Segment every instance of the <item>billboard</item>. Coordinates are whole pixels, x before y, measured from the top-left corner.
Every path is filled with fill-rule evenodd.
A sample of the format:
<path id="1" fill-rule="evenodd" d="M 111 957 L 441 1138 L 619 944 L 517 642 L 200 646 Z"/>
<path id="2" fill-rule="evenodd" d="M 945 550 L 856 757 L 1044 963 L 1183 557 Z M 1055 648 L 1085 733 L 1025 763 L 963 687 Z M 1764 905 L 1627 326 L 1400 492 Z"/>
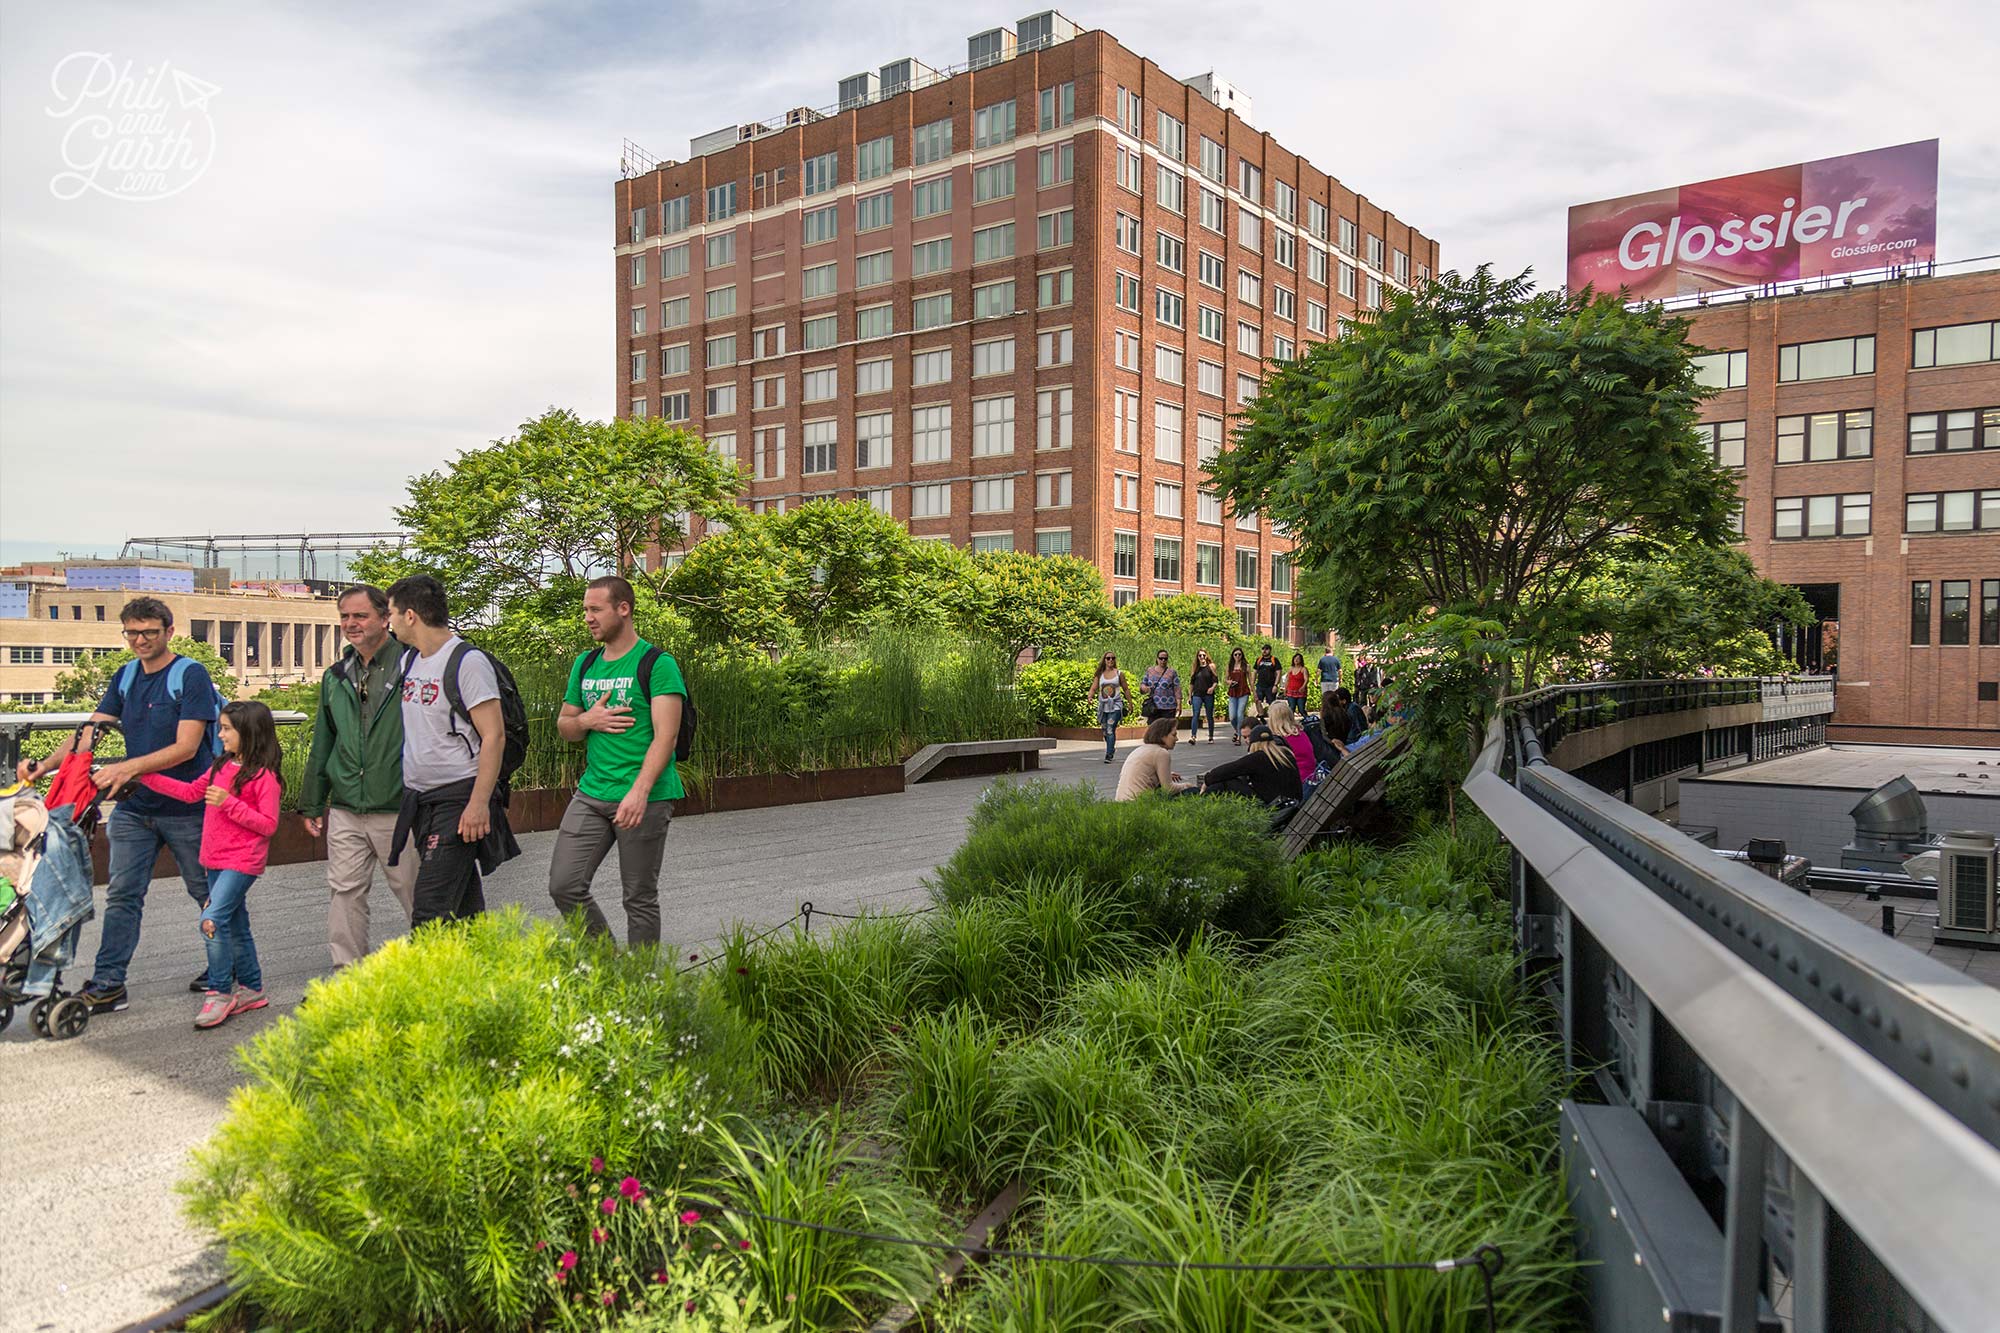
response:
<path id="1" fill-rule="evenodd" d="M 1651 299 L 1875 268 L 1934 258 L 1939 141 L 1934 139 L 1574 206 L 1569 210 L 1568 285 L 1574 291 L 1593 284 L 1600 292 L 1629 288 L 1633 299 Z"/>

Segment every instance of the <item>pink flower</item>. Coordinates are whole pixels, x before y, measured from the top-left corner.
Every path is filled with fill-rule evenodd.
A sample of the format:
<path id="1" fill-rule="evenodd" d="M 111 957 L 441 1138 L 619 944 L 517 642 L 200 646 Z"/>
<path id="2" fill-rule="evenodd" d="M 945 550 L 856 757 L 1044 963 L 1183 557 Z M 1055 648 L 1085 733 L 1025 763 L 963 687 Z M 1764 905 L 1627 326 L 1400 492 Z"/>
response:
<path id="1" fill-rule="evenodd" d="M 573 1182 L 566 1186 L 566 1193 L 573 1199 L 579 1198 L 579 1191 L 577 1187 Z"/>
<path id="2" fill-rule="evenodd" d="M 669 1276 L 666 1270 L 662 1269 L 655 1272 L 652 1276 L 653 1283 L 664 1285 L 669 1281 Z"/>
<path id="3" fill-rule="evenodd" d="M 600 1201 L 600 1210 L 607 1215 L 615 1214 L 619 1205 L 618 1197 L 608 1196 Z"/>
<path id="4" fill-rule="evenodd" d="M 566 1281 L 567 1272 L 558 1271 L 552 1275 L 554 1282 L 561 1284 Z"/>
<path id="5" fill-rule="evenodd" d="M 591 1239 L 594 1244 L 603 1244 L 608 1238 L 608 1231 L 601 1227 L 599 1228 L 593 1228 L 590 1234 Z"/>
<path id="6" fill-rule="evenodd" d="M 538 1240 L 535 1244 L 533 1248 L 535 1252 L 540 1252 L 546 1249 L 547 1244 L 546 1241 Z"/>
<path id="7" fill-rule="evenodd" d="M 575 1267 L 577 1260 L 577 1255 L 574 1250 L 564 1251 L 558 1261 L 558 1272 L 567 1273 Z"/>
<path id="8" fill-rule="evenodd" d="M 635 1202 L 644 1197 L 644 1191 L 640 1183 L 635 1177 L 627 1176 L 619 1184 L 619 1192 L 626 1200 Z"/>
<path id="9" fill-rule="evenodd" d="M 683 1309 L 685 1313 L 691 1314 L 695 1312 L 697 1303 L 693 1300 L 689 1300 L 685 1302 Z"/>
<path id="10" fill-rule="evenodd" d="M 616 1299 L 616 1293 L 610 1290 L 607 1290 L 602 1293 L 601 1300 L 601 1304 L 607 1308 L 613 1305 Z"/>
<path id="11" fill-rule="evenodd" d="M 689 958 L 690 963 L 699 961 L 699 953 L 690 953 Z"/>
<path id="12" fill-rule="evenodd" d="M 751 1241 L 746 1238 L 738 1240 L 737 1245 L 739 1250 L 748 1252 L 751 1248 Z"/>
<path id="13" fill-rule="evenodd" d="M 605 1168 L 605 1160 L 600 1156 L 595 1156 L 590 1160 L 589 1169 L 592 1175 L 601 1174 Z"/>
<path id="14" fill-rule="evenodd" d="M 700 1222 L 702 1216 L 698 1211 L 690 1209 L 678 1215 L 681 1225 L 692 1226 Z"/>

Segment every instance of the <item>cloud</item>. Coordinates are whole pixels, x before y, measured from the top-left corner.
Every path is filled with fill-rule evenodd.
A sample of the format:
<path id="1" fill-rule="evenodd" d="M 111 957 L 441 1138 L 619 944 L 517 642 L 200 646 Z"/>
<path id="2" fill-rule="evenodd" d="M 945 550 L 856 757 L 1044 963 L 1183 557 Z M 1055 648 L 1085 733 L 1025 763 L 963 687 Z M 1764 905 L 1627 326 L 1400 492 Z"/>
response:
<path id="1" fill-rule="evenodd" d="M 607 415 L 616 400 L 611 195 L 621 137 L 676 159 L 691 135 L 791 106 L 830 103 L 838 76 L 909 54 L 939 66 L 961 62 L 970 30 L 1017 16 L 892 3 L 565 4 L 494 0 L 418 5 L 44 4 L 5 0 L 0 104 L 0 538 L 99 543 L 142 532 L 373 528 L 385 525 L 406 477 L 502 434 L 553 403 Z M 1442 242 L 1446 265 L 1559 274 L 1568 204 L 1923 137 L 1944 137 L 1939 246 L 1947 257 L 2000 252 L 2000 130 L 1978 81 L 1945 77 L 1996 24 L 1974 3 L 1932 4 L 1925 25 L 1882 41 L 1880 5 L 1801 4 L 1664 11 L 1569 2 L 1515 8 L 1422 2 L 1390 14 L 1316 4 L 1249 3 L 1218 24 L 1213 6 L 1184 0 L 1118 0 L 1069 12 L 1184 76 L 1213 68 L 1253 96 L 1259 126 Z M 62 127 L 45 113 L 56 63 L 74 51 L 105 51 L 209 84 L 216 156 L 193 187 L 156 203 L 51 196 Z"/>

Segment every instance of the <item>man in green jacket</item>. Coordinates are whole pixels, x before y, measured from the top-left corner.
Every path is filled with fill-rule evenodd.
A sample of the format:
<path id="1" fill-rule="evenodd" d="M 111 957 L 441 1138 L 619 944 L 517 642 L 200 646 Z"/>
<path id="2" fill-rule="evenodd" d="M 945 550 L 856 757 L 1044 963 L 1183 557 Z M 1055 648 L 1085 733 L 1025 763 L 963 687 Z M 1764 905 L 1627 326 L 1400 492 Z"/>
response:
<path id="1" fill-rule="evenodd" d="M 417 857 L 408 856 L 390 865 L 390 851 L 403 794 L 402 770 L 401 645 L 389 632 L 388 599 L 382 589 L 358 584 L 343 593 L 337 605 L 342 632 L 350 647 L 322 676 L 319 709 L 302 785 L 300 809 L 307 831 L 312 837 L 326 836 L 330 895 L 328 923 L 332 959 L 337 968 L 355 961 L 369 951 L 369 893 L 377 863 L 408 921 L 412 913 Z"/>

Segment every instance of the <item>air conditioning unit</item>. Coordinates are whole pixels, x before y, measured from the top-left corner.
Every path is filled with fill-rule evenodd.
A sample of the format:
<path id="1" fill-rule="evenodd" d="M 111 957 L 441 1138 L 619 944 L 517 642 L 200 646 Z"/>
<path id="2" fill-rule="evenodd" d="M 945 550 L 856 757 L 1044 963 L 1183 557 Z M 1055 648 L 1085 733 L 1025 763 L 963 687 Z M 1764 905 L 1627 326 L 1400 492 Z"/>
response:
<path id="1" fill-rule="evenodd" d="M 793 128 L 813 123 L 826 118 L 823 114 L 811 108 L 801 107 L 787 112 L 784 123 L 787 128 Z"/>
<path id="2" fill-rule="evenodd" d="M 1970 831 L 1956 831 L 1945 836 L 1938 848 L 1939 860 L 1938 893 L 1939 913 L 1938 938 L 1957 942 L 2000 947 L 2000 903 L 1996 903 L 1996 881 L 2000 879 L 2000 853 L 1996 853 L 1995 835 Z"/>

